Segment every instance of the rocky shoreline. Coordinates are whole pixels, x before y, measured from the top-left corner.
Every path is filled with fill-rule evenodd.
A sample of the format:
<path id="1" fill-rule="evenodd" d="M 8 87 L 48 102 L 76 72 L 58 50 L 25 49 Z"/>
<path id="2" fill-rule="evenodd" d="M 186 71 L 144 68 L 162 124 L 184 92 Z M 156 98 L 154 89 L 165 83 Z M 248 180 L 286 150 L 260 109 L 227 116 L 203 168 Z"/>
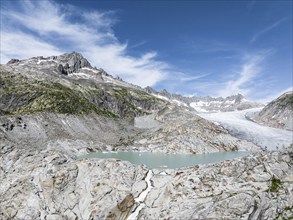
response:
<path id="1" fill-rule="evenodd" d="M 0 213 L 1 219 L 125 219 L 141 206 L 141 210 L 137 214 L 137 219 L 205 219 L 209 218 L 226 219 L 261 219 L 288 218 L 293 216 L 293 162 L 292 153 L 284 152 L 260 152 L 249 156 L 215 164 L 195 166 L 185 168 L 161 170 L 153 169 L 151 175 L 144 165 L 134 165 L 128 162 L 110 159 L 75 159 L 74 155 L 70 155 L 63 149 L 47 149 L 40 151 L 35 150 L 19 149 L 15 146 L 1 147 L 0 174 L 1 181 L 0 194 Z M 138 199 L 147 188 L 150 182 L 150 188 L 142 200 Z"/>

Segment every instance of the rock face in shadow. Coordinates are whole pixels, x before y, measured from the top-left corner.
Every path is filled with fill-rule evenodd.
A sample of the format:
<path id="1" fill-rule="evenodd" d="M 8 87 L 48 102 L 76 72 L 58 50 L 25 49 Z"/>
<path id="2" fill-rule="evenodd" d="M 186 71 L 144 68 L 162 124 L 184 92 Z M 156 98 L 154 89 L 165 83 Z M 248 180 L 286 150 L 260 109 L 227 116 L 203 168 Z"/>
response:
<path id="1" fill-rule="evenodd" d="M 84 58 L 81 54 L 76 52 L 71 52 L 73 53 L 68 53 L 58 56 L 57 59 L 61 64 L 63 63 L 66 68 L 67 70 L 68 68 L 68 73 L 71 73 L 76 72 L 80 69 L 84 67 L 92 68 L 91 64 L 89 63 L 87 59 Z"/>
<path id="2" fill-rule="evenodd" d="M 81 69 L 85 67 L 90 68 L 92 68 L 91 64 L 89 63 L 87 59 L 84 58 L 81 54 L 76 52 L 71 52 L 73 53 L 68 53 L 58 56 L 56 60 L 59 64 L 60 63 L 57 68 L 57 71 L 62 74 L 67 75 L 72 73 L 77 72 Z"/>
<path id="3" fill-rule="evenodd" d="M 20 60 L 18 59 L 12 59 L 6 63 L 8 64 L 8 65 L 20 62 Z"/>
<path id="4" fill-rule="evenodd" d="M 126 219 L 130 214 L 133 207 L 135 203 L 134 198 L 132 194 L 128 195 L 123 199 L 123 201 L 118 204 L 117 207 L 116 207 L 110 211 L 106 218 L 108 220 Z"/>
<path id="5" fill-rule="evenodd" d="M 292 91 L 285 93 L 276 99 L 267 104 L 259 113 L 251 117 L 254 120 L 265 125 L 273 127 L 286 129 L 291 130 L 293 130 L 293 91 Z"/>

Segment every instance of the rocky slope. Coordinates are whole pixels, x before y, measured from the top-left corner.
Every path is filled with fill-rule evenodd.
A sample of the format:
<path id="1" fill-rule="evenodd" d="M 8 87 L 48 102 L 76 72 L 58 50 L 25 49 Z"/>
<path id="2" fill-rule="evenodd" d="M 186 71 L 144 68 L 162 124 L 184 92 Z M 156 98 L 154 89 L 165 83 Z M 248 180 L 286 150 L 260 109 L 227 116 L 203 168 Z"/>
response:
<path id="1" fill-rule="evenodd" d="M 168 102 L 157 98 L 127 83 L 115 79 L 107 74 L 101 69 L 92 68 L 88 61 L 79 54 L 75 52 L 46 58 L 41 57 L 37 57 L 26 60 L 9 61 L 7 65 L 1 65 L 0 84 L 0 113 L 9 114 L 29 114 L 37 112 L 50 112 L 66 114 L 85 114 L 94 113 L 111 117 L 132 117 L 149 113 L 164 108 Z"/>
<path id="2" fill-rule="evenodd" d="M 287 218 L 292 217 L 293 197 L 292 153 L 284 152 L 259 152 L 260 148 L 253 144 L 233 137 L 223 128 L 198 116 L 187 107 L 181 106 L 114 77 L 92 66 L 79 53 L 73 53 L 45 58 L 37 57 L 26 60 L 12 60 L 6 65 L 1 65 L 0 72 L 0 219 L 128 219 L 204 219 L 208 218 L 243 219 L 256 219 Z M 169 170 L 149 170 L 144 166 L 134 165 L 128 162 L 110 159 L 78 159 L 78 156 L 87 152 L 118 150 L 149 151 L 171 153 L 204 153 L 220 151 L 243 150 L 258 152 L 251 156 L 217 164 Z"/>
<path id="3" fill-rule="evenodd" d="M 159 92 L 156 91 L 150 87 L 146 87 L 144 90 L 160 98 L 162 98 L 180 106 L 188 107 L 198 112 L 224 112 L 231 111 L 248 109 L 252 108 L 261 107 L 263 106 L 263 104 L 247 100 L 244 96 L 240 94 L 229 96 L 225 98 L 219 97 L 216 98 L 208 96 L 204 97 L 197 96 L 187 97 L 177 94 L 170 94 L 167 90 L 163 90 Z"/>
<path id="4" fill-rule="evenodd" d="M 251 116 L 251 118 L 259 123 L 261 123 L 272 127 L 288 129 L 289 130 L 293 130 L 293 91 L 292 91 L 285 93 L 276 99 L 267 104 L 258 114 Z"/>
<path id="5" fill-rule="evenodd" d="M 275 152 L 267 155 L 259 154 L 232 161 L 228 161 L 213 165 L 195 167 L 177 170 L 167 171 L 167 175 L 162 175 L 159 171 L 155 171 L 152 179 L 153 187 L 145 202 L 147 207 L 141 212 L 140 217 L 149 219 L 275 219 L 282 218 L 287 219 L 293 217 L 293 183 L 292 155 L 284 154 Z"/>
<path id="6" fill-rule="evenodd" d="M 288 219 L 293 217 L 293 155 L 285 152 L 260 153 L 242 158 L 211 165 L 197 166 L 172 170 L 157 170 L 149 171 L 143 166 L 136 166 L 124 161 L 97 159 L 79 159 L 58 147 L 53 147 L 38 151 L 34 149 L 20 149 L 7 145 L 1 147 L 0 162 L 0 176 L 1 180 L 0 189 L 0 219 L 125 219 L 130 216 L 140 219 Z"/>
<path id="7" fill-rule="evenodd" d="M 142 89 L 118 79 L 114 78 L 101 69 L 93 68 L 89 62 L 78 53 L 75 52 L 46 58 L 36 57 L 26 60 L 12 60 L 6 65 L 1 65 L 0 88 L 0 130 L 6 138 L 17 144 L 42 149 L 51 144 L 66 146 L 73 151 L 130 150 L 139 150 L 174 153 L 178 152 L 187 153 L 198 153 L 235 150 L 239 149 L 256 151 L 260 149 L 250 143 L 236 139 L 228 134 L 226 130 L 208 122 L 190 112 L 186 108 L 175 105 L 165 100 L 148 93 Z M 146 117 L 143 123 L 139 127 L 136 123 Z M 147 123 L 152 126 L 146 127 Z"/>
<path id="8" fill-rule="evenodd" d="M 259 151 L 260 148 L 249 142 L 232 137 L 226 130 L 189 112 L 174 106 L 164 110 L 158 114 L 146 116 L 141 116 L 146 118 L 144 125 L 148 122 L 154 122 L 156 126 L 150 128 L 140 127 L 131 119 L 116 119 L 95 115 L 69 115 L 49 113 L 40 113 L 31 115 L 11 116 L 0 116 L 0 133 L 15 144 L 20 145 L 24 148 L 46 149 L 48 146 L 57 145 L 77 154 L 98 151 L 115 151 L 119 150 L 128 151 L 146 151 L 172 153 L 202 153 L 240 150 Z M 137 122 L 141 117 L 135 117 Z"/>
<path id="9" fill-rule="evenodd" d="M 232 137 L 225 129 L 210 122 L 200 117 L 189 111 L 183 111 L 177 107 L 172 107 L 161 111 L 155 116 L 155 120 L 159 122 L 159 126 L 155 129 L 155 132 L 145 132 L 138 138 L 136 138 L 131 141 L 123 140 L 123 144 L 116 147 L 120 150 L 126 150 L 130 148 L 135 151 L 139 150 L 140 151 L 164 152 L 171 153 L 194 153 L 192 154 L 226 151 L 243 150 L 254 151 L 258 151 L 260 148 L 249 142 Z"/>

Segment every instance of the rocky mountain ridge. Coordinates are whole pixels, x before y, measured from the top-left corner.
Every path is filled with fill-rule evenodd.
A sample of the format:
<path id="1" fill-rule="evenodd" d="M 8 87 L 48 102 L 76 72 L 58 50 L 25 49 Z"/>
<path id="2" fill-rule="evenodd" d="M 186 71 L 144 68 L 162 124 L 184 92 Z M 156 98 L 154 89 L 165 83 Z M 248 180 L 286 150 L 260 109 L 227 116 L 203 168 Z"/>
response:
<path id="1" fill-rule="evenodd" d="M 231 96 L 225 98 L 221 97 L 214 98 L 216 97 L 207 96 L 203 97 L 197 96 L 188 97 L 177 94 L 170 93 L 165 89 L 159 92 L 156 91 L 150 87 L 146 87 L 145 90 L 146 91 L 157 96 L 157 97 L 165 99 L 171 102 L 180 106 L 184 106 L 192 109 L 198 112 L 224 112 L 229 111 L 242 110 L 252 108 L 260 107 L 264 106 L 263 104 L 247 100 L 243 95 L 239 94 Z"/>
<path id="2" fill-rule="evenodd" d="M 150 95 L 132 85 L 112 77 L 106 73 L 102 69 L 92 68 L 89 62 L 78 53 L 74 52 L 73 53 L 45 58 L 41 57 L 37 57 L 26 60 L 9 62 L 7 65 L 1 65 L 1 69 L 0 81 L 1 85 L 0 92 L 0 113 L 15 114 L 27 114 L 45 111 L 58 113 L 79 114 L 86 114 L 93 113 L 105 115 L 109 117 L 132 117 L 139 115 L 148 114 L 164 108 L 168 102 Z"/>
<path id="3" fill-rule="evenodd" d="M 253 120 L 259 123 L 260 123 L 273 127 L 286 129 L 291 130 L 293 130 L 293 91 L 290 91 L 283 94 L 274 100 L 270 102 L 258 113 L 250 117 Z"/>
<path id="4" fill-rule="evenodd" d="M 25 79 L 15 79 L 18 81 L 28 80 L 25 78 L 36 80 L 40 80 L 44 82 L 57 82 L 64 86 L 74 87 L 74 84 L 81 84 L 84 86 L 91 87 L 94 83 L 97 86 L 102 83 L 108 87 L 115 85 L 119 89 L 123 88 L 130 89 L 134 89 L 134 91 L 140 91 L 140 94 L 150 94 L 156 99 L 170 102 L 179 106 L 183 106 L 201 112 L 228 111 L 240 110 L 262 106 L 261 104 L 246 100 L 241 94 L 231 96 L 224 98 L 220 97 L 216 98 L 210 97 L 186 97 L 179 95 L 170 93 L 165 90 L 158 92 L 149 87 L 143 89 L 138 86 L 125 82 L 118 77 L 114 78 L 103 70 L 92 66 L 82 55 L 76 52 L 72 52 L 56 56 L 47 57 L 45 58 L 41 56 L 32 58 L 25 60 L 21 60 L 13 59 L 6 64 L 8 65 L 1 65 L 1 68 L 6 72 L 21 72 L 21 76 Z M 105 109 L 112 108 L 106 104 L 98 107 Z M 118 113 L 117 110 L 113 113 L 120 116 L 125 116 L 125 114 Z M 86 99 L 95 99 L 96 97 L 92 98 L 90 93 L 86 95 L 90 98 Z M 104 101 L 112 98 L 104 97 Z M 98 103 L 92 103 L 95 105 L 102 105 Z M 139 113 L 135 111 L 134 115 Z M 42 75 L 38 73 L 42 71 Z M 141 105 L 136 107 L 141 108 Z"/>

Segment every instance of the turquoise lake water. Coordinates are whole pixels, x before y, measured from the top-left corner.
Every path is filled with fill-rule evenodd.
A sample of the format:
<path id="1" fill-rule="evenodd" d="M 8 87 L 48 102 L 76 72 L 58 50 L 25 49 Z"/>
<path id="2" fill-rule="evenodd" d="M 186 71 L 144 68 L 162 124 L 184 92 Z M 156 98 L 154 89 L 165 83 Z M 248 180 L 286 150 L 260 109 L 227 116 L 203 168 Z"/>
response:
<path id="1" fill-rule="evenodd" d="M 140 152 L 117 152 L 100 152 L 92 153 L 84 155 L 79 158 L 111 158 L 128 161 L 134 164 L 145 164 L 149 169 L 158 168 L 167 168 L 171 169 L 183 167 L 188 167 L 194 165 L 215 163 L 239 157 L 248 156 L 251 152 L 240 151 L 226 152 L 220 152 L 205 154 L 168 154 L 162 153 Z"/>

